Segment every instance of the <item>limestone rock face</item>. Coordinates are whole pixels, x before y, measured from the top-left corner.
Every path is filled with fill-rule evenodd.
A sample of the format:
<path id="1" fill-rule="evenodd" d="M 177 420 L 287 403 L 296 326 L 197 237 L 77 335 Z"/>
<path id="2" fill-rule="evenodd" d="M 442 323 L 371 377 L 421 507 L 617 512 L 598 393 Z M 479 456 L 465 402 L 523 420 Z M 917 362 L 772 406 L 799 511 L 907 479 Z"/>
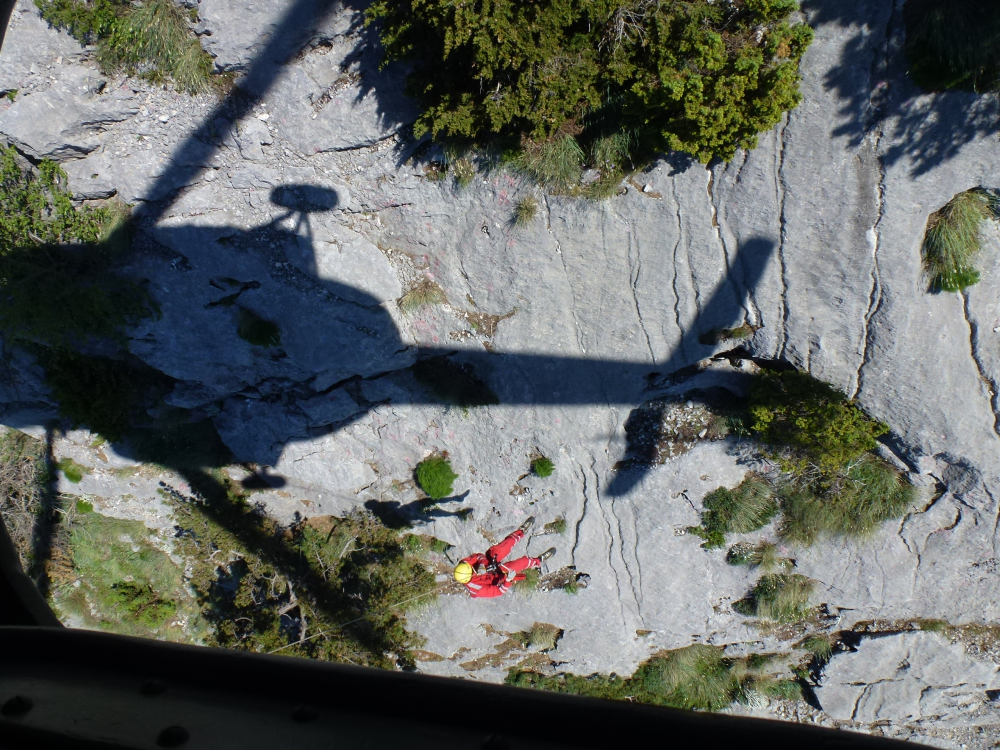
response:
<path id="1" fill-rule="evenodd" d="M 760 576 L 702 548 L 684 529 L 697 523 L 706 492 L 736 485 L 753 466 L 738 441 L 702 439 L 658 465 L 628 468 L 626 422 L 641 405 L 716 386 L 742 392 L 750 367 L 743 355 L 711 361 L 733 344 L 702 344 L 703 333 L 747 323 L 757 330 L 743 345 L 756 357 L 783 359 L 842 389 L 892 429 L 885 450 L 921 489 L 918 506 L 868 540 L 824 540 L 808 549 L 782 549 L 816 585 L 827 629 L 848 630 L 867 620 L 936 619 L 1000 623 L 998 505 L 1000 486 L 1000 234 L 990 229 L 979 263 L 983 280 L 964 294 L 929 294 L 919 252 L 928 217 L 957 193 L 978 185 L 1000 189 L 996 99 L 964 93 L 924 94 L 906 76 L 900 3 L 883 0 L 815 0 L 802 11 L 817 35 L 802 64 L 803 103 L 731 163 L 703 166 L 673 154 L 624 182 L 622 194 L 598 203 L 547 195 L 515 173 L 482 170 L 463 188 L 431 167 L 445 155 L 406 135 L 417 111 L 403 93 L 404 69 L 379 67 L 380 52 L 356 9 L 331 3 L 200 0 L 198 34 L 219 68 L 236 73 L 236 95 L 225 102 L 98 72 L 76 43 L 41 22 L 30 0 L 20 0 L 0 60 L 0 89 L 19 92 L 0 99 L 0 138 L 32 158 L 60 159 L 78 200 L 115 196 L 134 205 L 140 241 L 121 272 L 145 280 L 163 315 L 128 332 L 130 354 L 177 381 L 166 403 L 212 420 L 237 460 L 266 466 L 269 487 L 256 496 L 280 521 L 363 508 L 453 544 L 452 557 L 483 549 L 535 514 L 539 524 L 517 554 L 558 547 L 547 572 L 590 578 L 576 596 L 554 590 L 482 603 L 447 595 L 409 618 L 426 643 L 422 671 L 497 680 L 528 655 L 505 646 L 510 634 L 544 621 L 565 632 L 539 669 L 627 674 L 656 651 L 707 642 L 743 651 L 793 651 L 798 636 L 761 632 L 732 609 Z M 960 726 L 988 713 L 994 666 L 931 634 L 910 633 L 863 640 L 857 652 L 835 655 L 817 691 L 827 723 Z M 0 422 L 38 431 L 55 415 L 40 369 L 29 354 L 17 351 L 0 374 Z M 409 368 L 415 361 L 446 356 L 500 403 L 462 409 Z M 433 451 L 447 451 L 457 474 L 455 493 L 428 510 L 412 480 L 415 465 Z M 149 514 L 162 505 L 99 474 L 106 461 L 73 432 L 58 447 L 95 470 L 85 491 L 132 494 Z M 535 220 L 520 228 L 511 222 L 516 201 L 530 195 L 540 204 Z M 275 325 L 278 339 L 265 345 L 247 339 L 247 320 Z M 537 454 L 553 459 L 556 473 L 543 480 L 528 471 Z M 771 527 L 742 541 L 775 537 Z M 566 531 L 544 530 L 561 517 Z"/>
<path id="2" fill-rule="evenodd" d="M 960 644 L 951 643 L 941 636 L 930 632 L 914 632 L 864 639 L 856 651 L 836 656 L 825 669 L 821 686 L 816 689 L 816 695 L 825 712 L 834 718 L 870 724 L 879 721 L 906 723 L 927 722 L 950 725 L 969 723 L 975 714 L 980 714 L 978 723 L 996 723 L 998 709 L 988 692 L 1000 687 L 1000 676 L 996 665 L 971 658 Z"/>

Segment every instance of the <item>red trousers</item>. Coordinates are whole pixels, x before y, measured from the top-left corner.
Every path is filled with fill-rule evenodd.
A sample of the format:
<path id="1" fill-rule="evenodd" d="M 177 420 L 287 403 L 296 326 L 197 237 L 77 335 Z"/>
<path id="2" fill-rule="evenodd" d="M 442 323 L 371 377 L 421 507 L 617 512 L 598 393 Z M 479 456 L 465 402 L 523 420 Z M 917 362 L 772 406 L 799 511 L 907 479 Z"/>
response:
<path id="1" fill-rule="evenodd" d="M 519 573 L 529 568 L 540 566 L 541 559 L 525 556 L 504 563 L 505 557 L 509 555 L 515 544 L 524 537 L 524 533 L 519 529 L 513 532 L 500 542 L 487 550 L 486 555 L 492 563 L 503 563 L 502 567 Z"/>

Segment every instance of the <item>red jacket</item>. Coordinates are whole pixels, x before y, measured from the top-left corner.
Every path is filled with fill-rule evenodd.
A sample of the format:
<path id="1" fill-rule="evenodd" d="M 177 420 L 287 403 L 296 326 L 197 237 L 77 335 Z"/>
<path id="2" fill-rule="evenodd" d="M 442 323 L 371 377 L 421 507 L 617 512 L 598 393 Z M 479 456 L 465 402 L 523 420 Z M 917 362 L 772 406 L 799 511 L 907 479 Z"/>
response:
<path id="1" fill-rule="evenodd" d="M 461 560 L 472 566 L 474 570 L 482 565 L 487 571 L 480 574 L 474 574 L 468 583 L 464 584 L 472 598 L 492 598 L 501 596 L 509 591 L 514 582 L 525 579 L 524 574 L 519 574 L 508 580 L 507 576 L 508 570 L 500 563 L 494 565 L 486 555 L 480 553 L 476 553 Z"/>

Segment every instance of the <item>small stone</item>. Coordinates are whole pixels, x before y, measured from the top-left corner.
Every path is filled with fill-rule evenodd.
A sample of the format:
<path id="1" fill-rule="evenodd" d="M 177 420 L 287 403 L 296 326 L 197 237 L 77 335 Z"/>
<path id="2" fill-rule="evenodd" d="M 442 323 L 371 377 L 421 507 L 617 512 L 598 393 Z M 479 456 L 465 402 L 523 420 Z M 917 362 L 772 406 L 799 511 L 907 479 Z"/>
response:
<path id="1" fill-rule="evenodd" d="M 652 190 L 652 188 L 650 184 L 645 184 L 642 190 L 643 192 L 649 194 Z"/>
<path id="2" fill-rule="evenodd" d="M 263 113 L 257 115 L 257 119 L 263 121 L 265 121 L 269 119 L 269 114 L 265 113 Z"/>
<path id="3" fill-rule="evenodd" d="M 169 116 L 165 115 L 160 115 L 158 118 L 159 122 L 164 123 L 164 124 L 169 122 Z"/>

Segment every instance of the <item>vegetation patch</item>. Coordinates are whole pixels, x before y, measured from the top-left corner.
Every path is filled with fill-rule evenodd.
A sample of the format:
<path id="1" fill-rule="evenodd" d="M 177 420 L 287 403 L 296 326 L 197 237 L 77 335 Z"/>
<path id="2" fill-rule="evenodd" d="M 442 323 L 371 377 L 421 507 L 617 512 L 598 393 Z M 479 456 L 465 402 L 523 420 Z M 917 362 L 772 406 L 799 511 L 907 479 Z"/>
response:
<path id="1" fill-rule="evenodd" d="M 437 398 L 447 403 L 463 407 L 475 407 L 499 404 L 499 398 L 485 382 L 477 376 L 473 365 L 466 363 L 458 363 L 446 356 L 441 356 L 418 361 L 412 368 L 413 376 Z"/>
<path id="2" fill-rule="evenodd" d="M 806 619 L 812 612 L 809 601 L 815 586 L 815 582 L 804 576 L 797 574 L 767 574 L 760 579 L 746 598 L 733 604 L 734 609 L 743 615 L 777 623 L 795 623 Z"/>
<path id="3" fill-rule="evenodd" d="M 981 275 L 973 264 L 981 249 L 982 226 L 987 220 L 996 219 L 1000 214 L 1000 201 L 995 194 L 983 189 L 973 189 L 959 194 L 929 217 L 922 247 L 922 256 L 925 272 L 929 278 L 931 291 L 958 292 L 979 282 Z"/>
<path id="4" fill-rule="evenodd" d="M 546 652 L 555 649 L 558 642 L 563 634 L 563 630 L 549 623 L 536 622 L 527 630 L 516 633 L 512 636 L 524 646 L 541 652 Z"/>
<path id="5" fill-rule="evenodd" d="M 552 460 L 544 456 L 540 456 L 531 461 L 531 469 L 534 474 L 541 478 L 547 478 L 553 474 L 555 466 Z"/>
<path id="6" fill-rule="evenodd" d="M 80 483 L 85 475 L 90 471 L 88 468 L 77 463 L 71 458 L 67 457 L 60 460 L 55 466 L 69 482 L 76 484 Z"/>
<path id="7" fill-rule="evenodd" d="M 506 684 L 548 690 L 556 692 L 688 709 L 719 711 L 736 701 L 748 702 L 755 693 L 785 698 L 798 697 L 797 689 L 786 684 L 795 680 L 777 679 L 766 672 L 766 660 L 740 659 L 725 657 L 722 648 L 697 644 L 678 650 L 661 652 L 642 664 L 630 678 L 594 674 L 586 677 L 569 674 L 550 676 L 523 669 L 510 670 L 506 679 Z"/>
<path id="8" fill-rule="evenodd" d="M 96 44 L 98 48 L 97 60 L 106 73 L 124 72 L 158 82 L 168 78 L 173 80 L 178 88 L 189 93 L 198 93 L 209 89 L 212 83 L 213 62 L 191 30 L 181 8 L 171 0 L 142 0 L 138 2 L 127 2 L 123 0 L 34 0 L 44 20 L 55 27 L 64 29 L 84 45 Z"/>
<path id="9" fill-rule="evenodd" d="M 49 491 L 52 478 L 46 460 L 46 450 L 43 442 L 11 428 L 0 427 L 0 516 L 18 554 L 22 569 L 25 573 L 31 573 L 34 566 L 34 537 L 39 516 L 43 511 L 45 494 Z"/>
<path id="10" fill-rule="evenodd" d="M 536 568 L 530 568 L 523 571 L 524 579 L 515 582 L 513 587 L 514 591 L 524 594 L 530 594 L 534 592 L 538 589 L 541 577 L 540 571 Z"/>
<path id="11" fill-rule="evenodd" d="M 556 533 L 561 534 L 565 533 L 567 526 L 566 518 L 560 516 L 555 520 L 544 525 L 544 533 Z"/>
<path id="12" fill-rule="evenodd" d="M 787 569 L 793 567 L 794 563 L 790 560 L 780 556 L 778 546 L 770 542 L 764 541 L 757 544 L 752 544 L 741 542 L 732 546 L 727 553 L 726 562 L 731 565 L 758 568 L 765 572 L 770 572 L 780 569 Z"/>
<path id="13" fill-rule="evenodd" d="M 450 462 L 446 456 L 441 455 L 430 457 L 420 462 L 416 468 L 415 475 L 418 485 L 432 500 L 440 500 L 452 494 L 454 480 L 459 477 L 452 469 Z"/>
<path id="14" fill-rule="evenodd" d="M 513 218 L 513 222 L 515 226 L 522 227 L 526 226 L 534 220 L 538 212 L 538 201 L 532 196 L 528 196 L 518 200 L 514 207 Z"/>
<path id="15" fill-rule="evenodd" d="M 909 72 L 918 85 L 930 91 L 940 91 L 953 88 L 983 93 L 1000 88 L 1000 8 L 995 3 L 978 0 L 908 0 L 903 9 Z"/>
<path id="16" fill-rule="evenodd" d="M 56 538 L 63 554 L 55 558 L 63 564 L 50 567 L 52 582 L 52 603 L 60 619 L 90 628 L 105 630 L 121 634 L 181 641 L 198 640 L 205 635 L 206 624 L 200 617 L 197 604 L 185 585 L 181 568 L 151 542 L 151 532 L 141 522 L 106 517 L 92 511 L 65 514 Z"/>
<path id="17" fill-rule="evenodd" d="M 43 160 L 34 171 L 20 161 L 13 147 L 0 148 L 0 331 L 10 343 L 42 343 L 66 348 L 101 339 L 123 340 L 123 330 L 158 312 L 143 285 L 112 273 L 112 265 L 131 245 L 131 230 L 127 209 L 119 204 L 74 208 L 66 183 L 66 177 L 56 164 Z"/>
<path id="18" fill-rule="evenodd" d="M 705 509 L 700 526 L 689 528 L 690 532 L 704 539 L 702 547 L 710 549 L 725 546 L 725 533 L 747 533 L 761 528 L 768 524 L 778 512 L 778 504 L 768 483 L 759 476 L 750 473 L 733 491 L 721 486 L 703 499 Z"/>
<path id="19" fill-rule="evenodd" d="M 276 324 L 263 318 L 252 311 L 241 306 L 239 308 L 237 330 L 239 337 L 252 345 L 267 348 L 281 345 L 280 329 Z"/>
<path id="20" fill-rule="evenodd" d="M 706 345 L 716 345 L 731 341 L 740 341 L 745 340 L 753 336 L 755 329 L 747 323 L 733 328 L 715 329 L 699 336 L 699 342 Z"/>
<path id="21" fill-rule="evenodd" d="M 174 509 L 179 551 L 191 562 L 191 582 L 205 617 L 214 628 L 207 641 L 212 645 L 261 652 L 280 649 L 283 654 L 387 668 L 414 665 L 411 649 L 420 645 L 419 639 L 405 628 L 405 612 L 430 600 L 436 591 L 423 551 L 411 551 L 409 543 L 369 513 L 358 510 L 344 518 L 316 517 L 283 529 L 269 517 L 224 472 L 210 471 L 191 477 L 194 495 L 186 496 L 172 490 L 164 493 Z"/>
<path id="22" fill-rule="evenodd" d="M 427 279 L 423 279 L 413 286 L 397 301 L 401 311 L 410 314 L 414 313 L 425 307 L 447 303 L 447 298 L 443 290 L 437 283 Z"/>
<path id="23" fill-rule="evenodd" d="M 366 10 L 367 23 L 377 23 L 386 60 L 406 60 L 411 66 L 407 89 L 423 106 L 414 133 L 465 144 L 478 141 L 502 151 L 501 161 L 522 170 L 553 190 L 584 193 L 581 177 L 586 166 L 598 172 L 595 196 L 611 194 L 622 176 L 664 151 L 685 151 L 705 163 L 716 157 L 729 160 L 738 148 L 754 148 L 759 133 L 770 129 L 800 101 L 798 65 L 813 35 L 808 25 L 791 23 L 795 0 L 757 0 L 746 2 L 616 0 L 601 4 L 549 0 L 540 3 L 498 2 L 472 10 L 446 0 L 378 0 Z"/>

